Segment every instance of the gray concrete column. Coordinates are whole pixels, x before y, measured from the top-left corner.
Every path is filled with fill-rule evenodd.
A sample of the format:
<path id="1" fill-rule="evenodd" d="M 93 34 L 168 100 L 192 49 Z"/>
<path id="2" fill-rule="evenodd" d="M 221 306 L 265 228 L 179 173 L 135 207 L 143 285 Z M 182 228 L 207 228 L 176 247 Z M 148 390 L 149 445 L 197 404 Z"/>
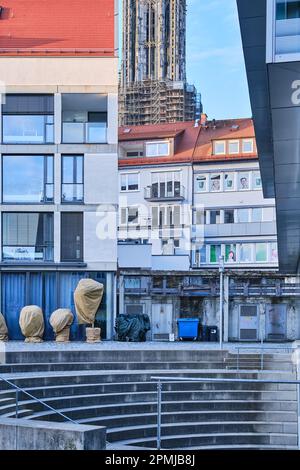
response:
<path id="1" fill-rule="evenodd" d="M 224 328 L 224 342 L 228 342 L 229 334 L 229 276 L 225 274 L 224 279 Z"/>
<path id="2" fill-rule="evenodd" d="M 61 227 L 60 212 L 55 212 L 54 215 L 54 262 L 59 264 L 60 260 L 61 242 L 60 237 L 61 239 Z"/>
<path id="3" fill-rule="evenodd" d="M 57 152 L 54 156 L 54 202 L 57 206 L 61 203 L 61 180 L 62 182 L 61 173 L 61 155 Z"/>
<path id="4" fill-rule="evenodd" d="M 108 120 L 107 127 L 108 125 L 107 134 L 107 143 L 110 144 L 117 144 L 118 142 L 118 95 L 116 94 L 108 94 L 107 102 L 108 116 Z"/>

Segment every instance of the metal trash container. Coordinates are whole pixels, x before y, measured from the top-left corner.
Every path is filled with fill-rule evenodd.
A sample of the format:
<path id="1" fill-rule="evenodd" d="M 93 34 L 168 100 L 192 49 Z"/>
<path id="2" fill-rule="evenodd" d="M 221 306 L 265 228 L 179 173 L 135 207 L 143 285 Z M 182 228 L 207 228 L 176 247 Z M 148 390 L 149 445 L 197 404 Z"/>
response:
<path id="1" fill-rule="evenodd" d="M 199 324 L 200 320 L 197 318 L 182 318 L 184 319 L 179 319 L 177 320 L 178 328 L 178 336 L 179 340 L 192 340 L 196 341 L 198 337 L 198 332 Z"/>
<path id="2" fill-rule="evenodd" d="M 218 340 L 218 327 L 216 326 L 210 326 L 209 328 L 208 326 L 209 334 L 208 332 L 209 341 L 212 342 L 217 342 Z"/>

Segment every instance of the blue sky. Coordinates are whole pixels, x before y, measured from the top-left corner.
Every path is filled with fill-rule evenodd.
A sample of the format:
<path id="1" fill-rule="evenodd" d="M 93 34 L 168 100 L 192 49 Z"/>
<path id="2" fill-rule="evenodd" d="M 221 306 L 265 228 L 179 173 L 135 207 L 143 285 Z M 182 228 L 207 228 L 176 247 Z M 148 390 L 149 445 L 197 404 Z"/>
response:
<path id="1" fill-rule="evenodd" d="M 210 119 L 249 117 L 252 115 L 249 100 L 248 91 L 237 12 L 236 0 L 187 0 L 187 77 L 189 82 L 196 85 L 202 96 L 204 108 Z M 122 11 L 121 4 L 123 0 L 119 0 L 120 4 L 120 12 Z"/>
<path id="2" fill-rule="evenodd" d="M 194 83 L 202 94 L 204 109 L 210 119 L 248 117 L 252 116 L 249 100 L 248 91 L 236 4 L 236 0 L 187 0 L 187 77 L 190 83 Z"/>

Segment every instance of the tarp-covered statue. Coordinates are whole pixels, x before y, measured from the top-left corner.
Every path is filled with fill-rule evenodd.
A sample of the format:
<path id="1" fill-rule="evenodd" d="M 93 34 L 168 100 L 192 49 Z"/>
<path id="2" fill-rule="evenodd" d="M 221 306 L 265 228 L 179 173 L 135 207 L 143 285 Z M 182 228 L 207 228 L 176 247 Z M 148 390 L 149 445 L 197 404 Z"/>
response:
<path id="1" fill-rule="evenodd" d="M 8 341 L 8 329 L 5 320 L 4 316 L 0 313 L 0 341 Z"/>
<path id="2" fill-rule="evenodd" d="M 56 342 L 68 342 L 70 337 L 70 328 L 73 322 L 74 318 L 72 311 L 69 309 L 58 309 L 53 312 L 50 318 L 49 322 L 53 329 L 55 336 Z"/>
<path id="3" fill-rule="evenodd" d="M 74 293 L 74 299 L 76 311 L 79 325 L 80 324 L 92 325 L 92 328 L 86 328 L 87 342 L 100 342 L 101 328 L 94 328 L 95 317 L 101 303 L 103 297 L 104 289 L 103 284 L 91 279 L 83 279 L 79 281 L 79 282 Z"/>
<path id="4" fill-rule="evenodd" d="M 19 323 L 23 336 L 25 336 L 25 342 L 32 342 L 34 343 L 43 342 L 44 326 L 44 320 L 43 313 L 40 307 L 33 305 L 31 306 L 27 306 L 22 309 L 20 314 Z"/>
<path id="5" fill-rule="evenodd" d="M 148 315 L 128 315 L 122 314 L 117 317 L 115 327 L 119 341 L 144 342 L 146 341 L 146 335 L 150 328 L 150 320 Z"/>

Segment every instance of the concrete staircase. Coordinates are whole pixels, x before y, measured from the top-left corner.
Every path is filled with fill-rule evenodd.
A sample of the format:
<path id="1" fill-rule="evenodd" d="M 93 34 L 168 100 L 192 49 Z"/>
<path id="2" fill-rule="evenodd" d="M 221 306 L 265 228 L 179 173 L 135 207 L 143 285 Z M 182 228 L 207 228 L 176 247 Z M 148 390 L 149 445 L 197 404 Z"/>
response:
<path id="1" fill-rule="evenodd" d="M 249 383 L 227 382 L 185 382 L 163 383 L 162 429 L 162 448 L 167 449 L 184 449 L 201 448 L 236 449 L 251 448 L 294 449 L 297 445 L 297 397 L 295 385 L 254 383 L 256 379 L 277 380 L 296 380 L 296 375 L 290 353 L 265 354 L 264 371 L 260 370 L 260 354 L 244 354 L 239 357 L 240 371 L 235 371 L 236 357 L 226 351 L 200 350 L 131 350 L 129 345 L 127 350 L 55 351 L 7 353 L 7 364 L 0 366 L 0 374 L 79 423 L 107 426 L 107 438 L 110 448 L 156 448 L 157 399 L 156 384 L 151 380 L 151 376 L 227 379 L 246 378 L 254 381 Z M 60 417 L 20 392 L 19 416 L 38 420 L 61 421 Z M 0 417 L 15 417 L 15 394 L 8 385 L 0 381 Z"/>

